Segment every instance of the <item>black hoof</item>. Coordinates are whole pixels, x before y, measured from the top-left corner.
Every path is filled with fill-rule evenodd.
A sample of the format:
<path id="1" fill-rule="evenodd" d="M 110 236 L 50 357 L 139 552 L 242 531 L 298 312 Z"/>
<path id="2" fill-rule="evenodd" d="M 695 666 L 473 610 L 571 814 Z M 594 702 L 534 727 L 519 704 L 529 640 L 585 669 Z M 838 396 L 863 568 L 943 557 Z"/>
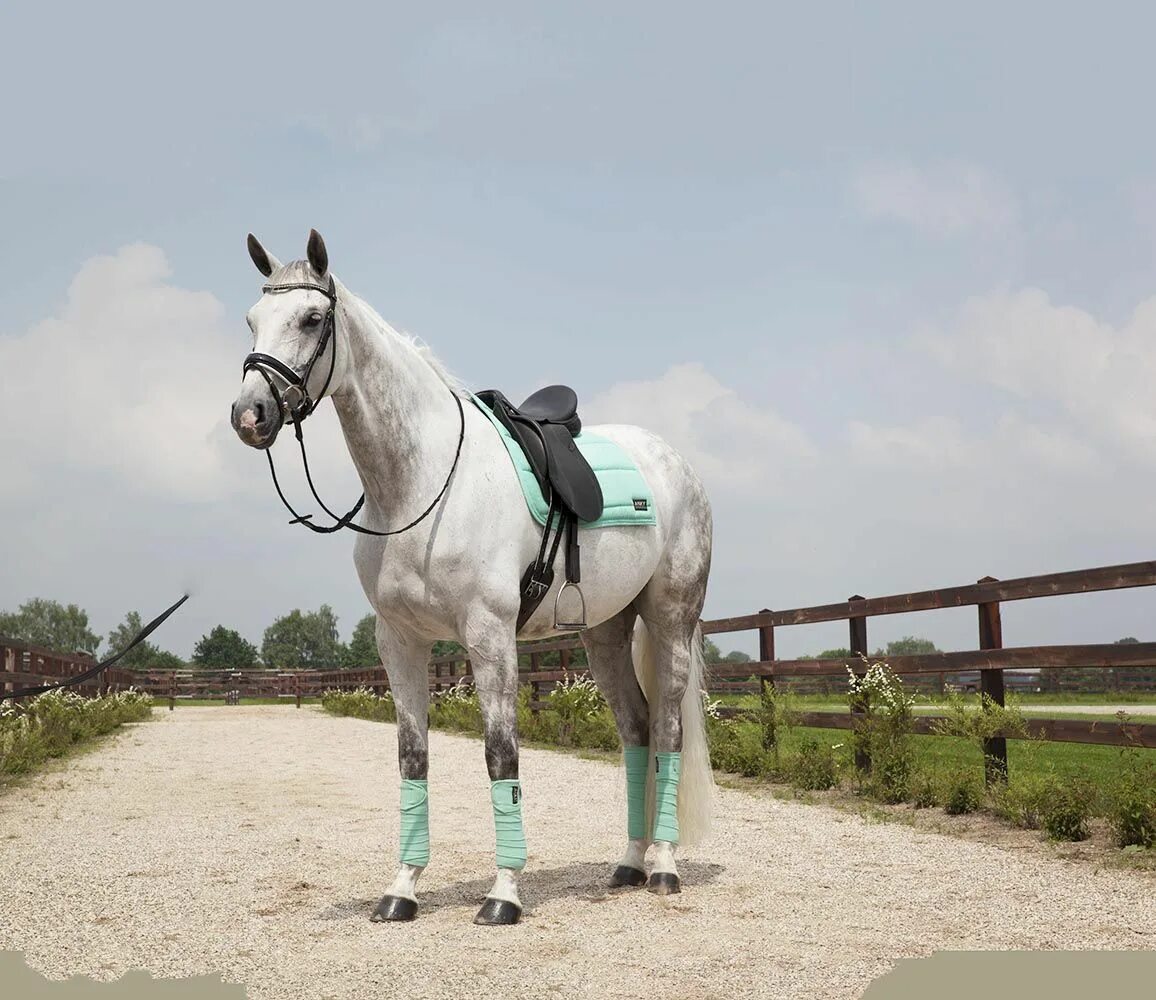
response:
<path id="1" fill-rule="evenodd" d="M 630 887 L 637 887 L 646 884 L 647 876 L 645 872 L 625 865 L 619 865 L 612 875 L 609 884 L 611 888 Z"/>
<path id="2" fill-rule="evenodd" d="M 662 872 L 655 872 L 650 877 L 647 890 L 658 895 L 667 895 L 681 893 L 680 880 L 677 874 Z"/>
<path id="3" fill-rule="evenodd" d="M 499 925 L 512 925 L 518 923 L 521 917 L 522 911 L 521 907 L 510 901 L 491 898 L 487 898 L 474 920 L 474 924 L 495 926 Z"/>
<path id="4" fill-rule="evenodd" d="M 379 902 L 370 919 L 374 922 L 383 922 L 412 921 L 417 914 L 418 906 L 416 900 L 386 895 Z"/>

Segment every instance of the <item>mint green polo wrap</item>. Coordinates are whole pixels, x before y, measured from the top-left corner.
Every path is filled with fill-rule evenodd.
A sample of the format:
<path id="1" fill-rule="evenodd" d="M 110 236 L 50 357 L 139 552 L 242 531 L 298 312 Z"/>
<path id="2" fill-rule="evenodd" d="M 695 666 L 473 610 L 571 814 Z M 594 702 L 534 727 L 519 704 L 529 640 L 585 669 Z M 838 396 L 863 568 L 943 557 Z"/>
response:
<path id="1" fill-rule="evenodd" d="M 428 787 L 427 780 L 403 779 L 401 783 L 400 858 L 402 863 L 420 867 L 428 866 L 430 853 L 429 842 Z"/>
<path id="2" fill-rule="evenodd" d="M 626 776 L 628 837 L 633 840 L 645 839 L 647 835 L 646 824 L 646 791 L 647 771 L 649 760 L 649 746 L 626 746 L 624 750 Z"/>
<path id="3" fill-rule="evenodd" d="M 491 795 L 495 822 L 496 842 L 496 863 L 499 868 L 521 870 L 526 866 L 527 852 L 522 817 L 522 793 L 519 779 L 503 779 L 491 782 Z"/>
<path id="4" fill-rule="evenodd" d="M 681 752 L 656 752 L 655 821 L 653 840 L 678 844 L 679 834 L 677 812 L 677 797 L 681 766 Z"/>

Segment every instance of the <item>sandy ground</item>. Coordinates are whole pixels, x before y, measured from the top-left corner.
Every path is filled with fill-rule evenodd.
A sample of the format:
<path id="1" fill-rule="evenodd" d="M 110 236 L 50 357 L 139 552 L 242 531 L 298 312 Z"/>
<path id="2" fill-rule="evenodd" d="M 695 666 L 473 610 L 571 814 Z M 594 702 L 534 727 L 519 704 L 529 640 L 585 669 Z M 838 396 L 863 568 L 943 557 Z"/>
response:
<path id="1" fill-rule="evenodd" d="M 602 887 L 622 846 L 623 782 L 619 767 L 546 751 L 522 752 L 530 862 L 521 884 L 527 915 L 517 928 L 476 928 L 471 920 L 491 880 L 493 837 L 483 756 L 478 741 L 435 733 L 431 742 L 432 865 L 421 882 L 421 914 L 409 925 L 371 924 L 369 914 L 393 873 L 398 778 L 393 727 L 327 716 L 316 708 L 243 707 L 158 710 L 156 721 L 134 726 L 100 749 L 0 796 L 0 948 L 24 950 L 31 967 L 57 978 L 78 972 L 109 980 L 136 966 L 173 977 L 216 972 L 248 985 L 250 998 L 695 997 L 856 998 L 898 959 L 944 949 L 1156 949 L 1156 880 L 1151 875 L 1072 864 L 1038 851 L 1014 851 L 738 790 L 719 790 L 721 820 L 711 843 L 684 853 L 682 895 L 662 899 L 640 890 L 609 896 Z"/>

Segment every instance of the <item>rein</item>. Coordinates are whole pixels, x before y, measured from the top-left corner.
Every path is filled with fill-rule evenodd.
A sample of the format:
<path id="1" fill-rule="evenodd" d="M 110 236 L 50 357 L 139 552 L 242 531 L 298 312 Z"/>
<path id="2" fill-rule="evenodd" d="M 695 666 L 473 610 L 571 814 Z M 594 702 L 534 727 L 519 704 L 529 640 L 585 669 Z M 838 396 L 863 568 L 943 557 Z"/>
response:
<path id="1" fill-rule="evenodd" d="M 303 438 L 302 422 L 314 411 L 329 387 L 335 367 L 337 347 L 336 328 L 336 311 L 337 299 L 334 278 L 330 276 L 328 287 L 310 283 L 264 284 L 261 291 L 274 294 L 294 290 L 314 290 L 326 295 L 330 303 L 323 324 L 321 337 L 303 372 L 299 373 L 276 357 L 258 352 L 248 354 L 243 363 L 243 376 L 255 369 L 265 380 L 273 396 L 281 405 L 283 413 L 291 417 L 299 447 L 306 479 L 314 499 L 335 522 L 331 525 L 319 525 L 312 522 L 313 514 L 300 515 L 287 500 L 278 480 L 271 451 L 265 450 L 273 484 L 280 500 L 293 517 L 289 524 L 300 524 L 317 533 L 331 533 L 347 528 L 362 534 L 381 537 L 401 534 L 416 526 L 428 516 L 445 494 L 459 461 L 465 434 L 465 414 L 460 395 L 450 390 L 459 410 L 460 430 L 454 458 L 442 487 L 427 508 L 411 522 L 400 528 L 379 532 L 352 522 L 365 503 L 365 492 L 346 514 L 340 516 L 331 510 L 320 497 L 313 482 Z M 315 401 L 309 396 L 308 383 L 315 365 L 331 339 L 332 343 L 330 366 L 320 393 Z M 287 382 L 285 389 L 279 392 L 273 381 L 273 374 Z"/>
<path id="2" fill-rule="evenodd" d="M 180 607 L 188 600 L 190 595 L 186 594 L 158 616 L 144 626 L 124 649 L 86 670 L 63 681 L 57 683 L 19 688 L 7 694 L 0 694 L 0 700 L 39 695 L 50 691 L 72 686 L 90 679 L 114 664 L 142 642 Z"/>

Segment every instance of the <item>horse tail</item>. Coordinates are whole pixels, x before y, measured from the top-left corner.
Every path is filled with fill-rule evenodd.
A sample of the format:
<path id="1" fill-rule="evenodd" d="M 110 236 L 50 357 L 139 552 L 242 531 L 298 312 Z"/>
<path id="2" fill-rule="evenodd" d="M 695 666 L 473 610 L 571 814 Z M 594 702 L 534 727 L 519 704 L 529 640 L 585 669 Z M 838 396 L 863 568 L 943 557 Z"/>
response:
<path id="1" fill-rule="evenodd" d="M 690 846 L 699 843 L 709 834 L 712 823 L 714 792 L 714 778 L 710 763 L 702 692 L 704 688 L 706 669 L 701 628 L 696 624 L 690 643 L 690 674 L 681 705 L 682 743 L 681 772 L 677 799 L 680 845 Z M 635 669 L 644 695 L 650 704 L 654 704 L 657 696 L 657 664 L 653 645 L 645 624 L 639 619 L 634 653 Z M 655 772 L 651 766 L 647 771 L 646 806 L 647 830 L 653 829 Z"/>

